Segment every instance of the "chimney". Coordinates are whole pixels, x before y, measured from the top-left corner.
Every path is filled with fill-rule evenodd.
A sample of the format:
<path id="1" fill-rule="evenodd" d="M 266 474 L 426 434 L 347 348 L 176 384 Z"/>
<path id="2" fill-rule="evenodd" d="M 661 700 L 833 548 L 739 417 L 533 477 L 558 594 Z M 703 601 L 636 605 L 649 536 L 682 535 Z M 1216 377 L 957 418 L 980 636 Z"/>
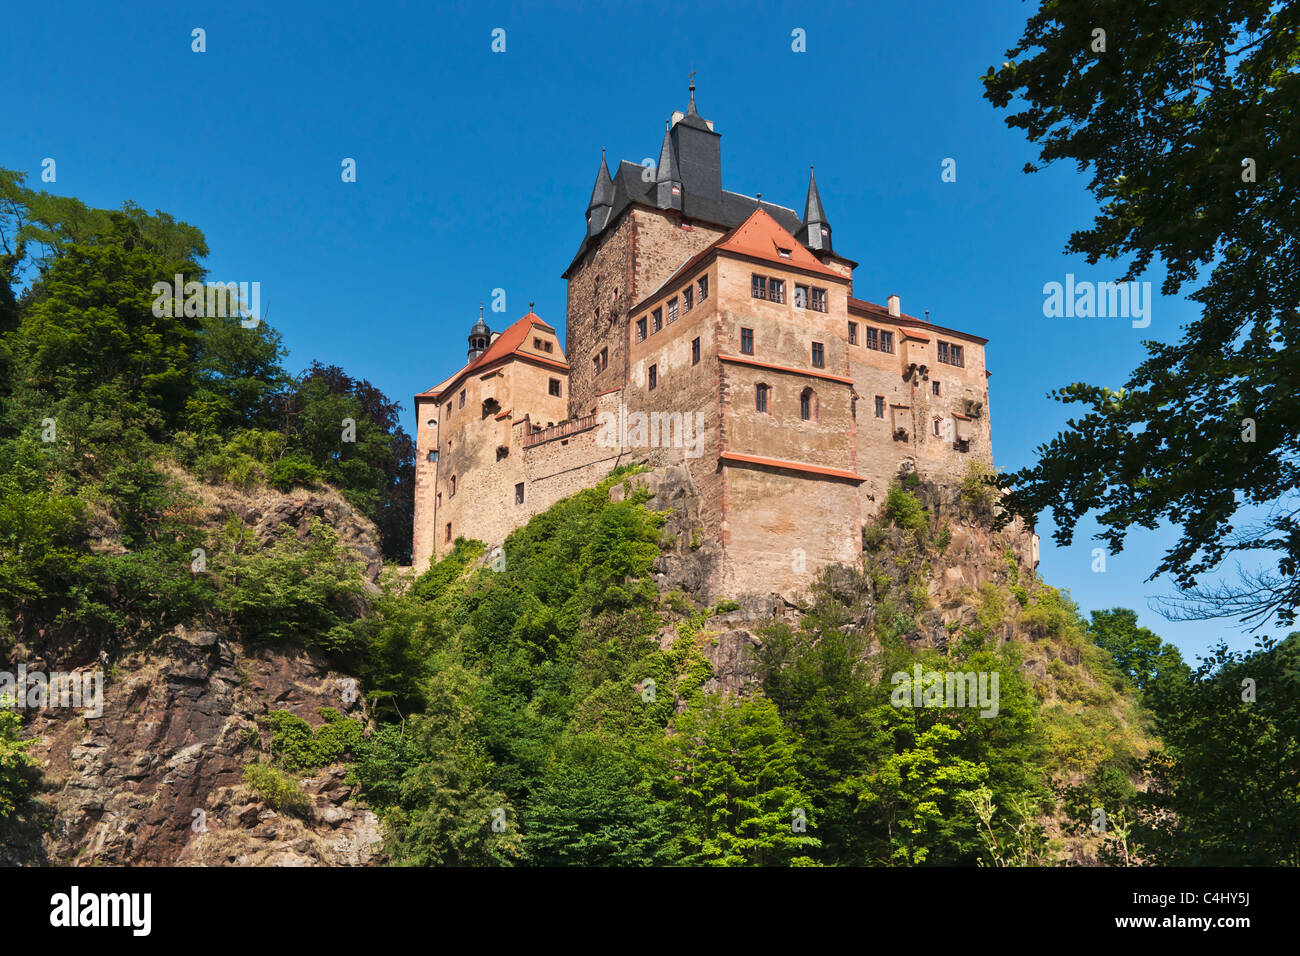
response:
<path id="1" fill-rule="evenodd" d="M 900 304 L 900 297 L 895 294 L 888 297 L 888 311 L 891 316 L 897 317 L 901 315 Z"/>

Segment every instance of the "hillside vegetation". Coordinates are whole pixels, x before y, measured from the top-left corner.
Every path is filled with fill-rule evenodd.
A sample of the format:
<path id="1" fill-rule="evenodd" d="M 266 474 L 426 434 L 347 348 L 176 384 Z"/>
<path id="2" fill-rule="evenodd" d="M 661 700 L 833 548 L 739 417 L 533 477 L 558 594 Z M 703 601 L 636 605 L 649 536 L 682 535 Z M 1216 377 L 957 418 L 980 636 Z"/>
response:
<path id="1" fill-rule="evenodd" d="M 115 701 L 139 664 L 185 637 L 234 676 L 248 658 L 219 659 L 227 637 L 246 649 L 300 650 L 355 678 L 364 705 L 348 716 L 327 705 L 285 711 L 268 695 L 232 741 L 242 787 L 280 815 L 310 819 L 305 777 L 337 773 L 382 820 L 387 858 L 397 865 L 860 865 L 1297 862 L 1297 639 L 1241 656 L 1220 651 L 1196 671 L 1121 608 L 1083 620 L 1074 604 L 1022 564 L 1010 533 L 992 531 L 996 500 L 985 475 L 948 490 L 903 473 L 865 537 L 861 567 L 829 569 L 810 583 L 808 602 L 782 619 L 746 619 L 733 603 L 710 607 L 655 583 L 666 523 L 632 469 L 559 503 L 512 534 L 498 559 L 470 540 L 418 577 L 380 569 L 372 532 L 389 562 L 408 559 L 411 447 L 389 398 L 336 368 L 314 365 L 297 378 L 284 372 L 278 336 L 263 322 L 154 316 L 152 284 L 177 272 L 199 276 L 206 247 L 197 229 L 131 206 L 111 213 L 26 190 L 17 176 L 0 172 L 0 652 L 4 660 L 105 668 Z M 50 797 L 33 751 L 31 716 L 0 709 L 0 821 Z M 998 675 L 996 711 L 938 700 L 908 707 L 918 672 Z M 752 679 L 738 692 L 719 691 L 711 659 L 721 631 L 742 626 L 753 634 Z M 240 673 L 221 694 L 256 697 L 257 680 Z M 1245 677 L 1258 683 L 1258 697 L 1241 696 Z"/>

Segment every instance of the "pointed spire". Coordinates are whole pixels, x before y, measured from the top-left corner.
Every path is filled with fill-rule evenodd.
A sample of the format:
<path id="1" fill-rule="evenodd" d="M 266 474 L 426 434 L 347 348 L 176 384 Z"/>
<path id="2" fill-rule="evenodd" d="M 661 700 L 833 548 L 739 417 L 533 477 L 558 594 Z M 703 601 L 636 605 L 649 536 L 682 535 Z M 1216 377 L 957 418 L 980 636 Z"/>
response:
<path id="1" fill-rule="evenodd" d="M 588 208 L 590 210 L 598 206 L 607 206 L 612 203 L 613 195 L 613 183 L 606 160 L 605 150 L 603 147 L 601 161 Z"/>
<path id="2" fill-rule="evenodd" d="M 612 208 L 614 196 L 614 188 L 605 157 L 605 149 L 602 147 L 602 158 L 587 210 L 588 236 L 593 237 L 600 233 L 607 223 Z"/>
<path id="3" fill-rule="evenodd" d="M 686 116 L 699 116 L 694 99 L 694 94 L 696 87 L 693 79 L 696 71 L 692 70 L 689 75 L 689 85 L 690 97 Z"/>
<path id="4" fill-rule="evenodd" d="M 676 167 L 676 161 L 671 139 L 670 122 L 666 121 L 665 132 L 658 161 L 656 176 L 656 182 L 680 182 Z"/>
<path id="5" fill-rule="evenodd" d="M 803 221 L 798 237 L 810 250 L 827 252 L 831 251 L 831 231 L 815 179 L 814 167 L 810 165 L 810 178 Z"/>

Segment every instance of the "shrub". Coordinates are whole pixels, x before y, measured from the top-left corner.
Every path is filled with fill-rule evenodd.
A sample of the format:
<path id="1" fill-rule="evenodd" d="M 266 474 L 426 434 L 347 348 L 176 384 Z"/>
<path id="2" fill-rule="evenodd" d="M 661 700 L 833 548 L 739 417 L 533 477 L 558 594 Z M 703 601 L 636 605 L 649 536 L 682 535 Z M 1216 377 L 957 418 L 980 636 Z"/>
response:
<path id="1" fill-rule="evenodd" d="M 25 797 L 32 783 L 38 763 L 37 759 L 28 752 L 36 740 L 20 740 L 21 719 L 18 714 L 6 708 L 9 702 L 0 698 L 0 821 L 12 813 Z"/>
<path id="2" fill-rule="evenodd" d="M 913 531 L 919 538 L 923 537 L 929 526 L 929 514 L 915 497 L 896 483 L 890 488 L 886 498 L 884 513 L 887 518 L 900 528 Z"/>
<path id="3" fill-rule="evenodd" d="M 362 739 L 362 726 L 359 721 L 344 717 L 335 709 L 323 706 L 318 712 L 326 722 L 316 731 L 304 720 L 286 711 L 272 711 L 260 719 L 270 727 L 272 732 L 271 753 L 274 760 L 287 770 L 294 772 L 311 771 L 335 762 L 356 748 Z"/>
<path id="4" fill-rule="evenodd" d="M 245 784 L 267 803 L 277 810 L 288 812 L 300 816 L 306 816 L 312 806 L 309 797 L 301 790 L 298 780 L 290 774 L 264 763 L 253 763 L 245 767 L 243 777 Z"/>

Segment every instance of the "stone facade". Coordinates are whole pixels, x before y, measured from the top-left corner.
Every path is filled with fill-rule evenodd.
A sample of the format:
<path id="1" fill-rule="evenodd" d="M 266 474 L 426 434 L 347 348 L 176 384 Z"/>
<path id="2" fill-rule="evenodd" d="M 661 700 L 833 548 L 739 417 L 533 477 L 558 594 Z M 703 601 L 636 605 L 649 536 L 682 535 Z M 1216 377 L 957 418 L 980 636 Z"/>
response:
<path id="1" fill-rule="evenodd" d="M 588 215 L 588 235 L 564 276 L 568 281 L 566 351 L 572 366 L 559 370 L 516 348 L 507 358 L 479 359 L 416 400 L 445 408 L 440 433 L 421 419 L 415 548 L 417 569 L 446 552 L 459 535 L 496 543 L 533 515 L 629 462 L 670 469 L 691 492 L 692 547 L 708 552 L 706 592 L 714 595 L 799 594 L 825 563 L 853 563 L 861 553 L 863 523 L 879 515 L 885 492 L 901 471 L 914 471 L 935 484 L 956 486 L 974 464 L 993 465 L 984 339 L 909 316 L 894 295 L 885 307 L 854 297 L 853 262 L 830 248 L 830 230 L 813 180 L 802 222 L 791 210 L 733 194 L 695 202 L 690 178 L 679 190 L 670 136 L 665 136 L 659 192 L 640 191 L 639 168 L 625 162 L 611 178 L 603 160 Z M 675 121 L 697 130 L 694 149 L 709 151 L 693 102 Z M 563 403 L 547 390 L 549 379 L 563 374 Z M 500 413 L 485 410 L 488 397 L 496 397 Z M 455 500 L 449 498 L 451 474 L 457 479 Z M 705 175 L 702 193 L 717 181 Z M 424 461 L 434 447 L 438 462 Z"/>

